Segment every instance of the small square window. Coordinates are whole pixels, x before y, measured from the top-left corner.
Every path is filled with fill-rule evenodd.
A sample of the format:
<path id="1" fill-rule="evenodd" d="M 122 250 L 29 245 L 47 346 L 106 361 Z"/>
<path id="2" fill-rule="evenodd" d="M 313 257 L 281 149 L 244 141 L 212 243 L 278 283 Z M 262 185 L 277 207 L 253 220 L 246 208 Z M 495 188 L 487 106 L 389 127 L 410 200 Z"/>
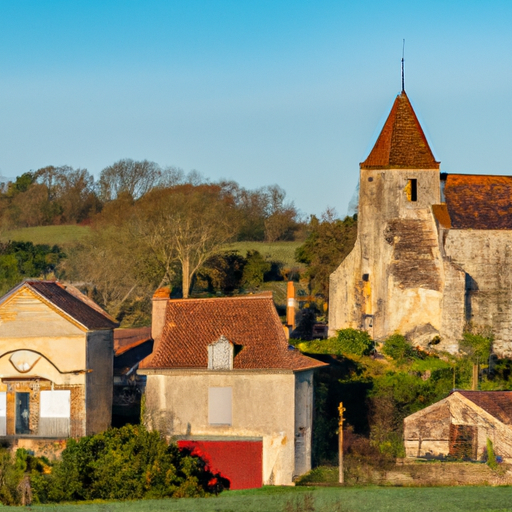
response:
<path id="1" fill-rule="evenodd" d="M 368 273 L 364 273 L 362 277 L 363 281 L 368 282 L 369 280 L 369 275 Z"/>

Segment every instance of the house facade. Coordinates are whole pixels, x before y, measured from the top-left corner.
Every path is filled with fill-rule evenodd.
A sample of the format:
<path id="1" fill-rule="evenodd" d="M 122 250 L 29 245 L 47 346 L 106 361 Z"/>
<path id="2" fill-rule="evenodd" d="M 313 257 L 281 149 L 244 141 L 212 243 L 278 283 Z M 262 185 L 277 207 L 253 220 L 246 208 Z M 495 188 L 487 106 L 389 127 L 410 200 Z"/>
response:
<path id="1" fill-rule="evenodd" d="M 0 299 L 0 437 L 33 439 L 77 437 L 96 433 L 111 427 L 113 370 L 113 329 L 118 325 L 110 316 L 75 288 L 53 281 L 32 281 L 23 282 Z"/>
<path id="2" fill-rule="evenodd" d="M 171 300 L 158 291 L 153 300 L 153 337 L 155 341 L 153 354 L 141 363 L 138 372 L 147 375 L 145 413 L 146 424 L 178 440 L 179 445 L 199 449 L 213 468 L 231 481 L 231 488 L 259 487 L 263 484 L 290 485 L 294 477 L 310 470 L 313 408 L 313 371 L 325 364 L 304 356 L 289 346 L 270 293 L 227 298 Z"/>
<path id="3" fill-rule="evenodd" d="M 367 330 L 374 339 L 381 341 L 397 331 L 406 336 L 412 343 L 425 347 L 432 343 L 438 344 L 438 348 L 454 353 L 465 329 L 492 329 L 494 336 L 494 349 L 497 354 L 510 356 L 512 352 L 512 314 L 509 306 L 512 300 L 512 176 L 446 174 L 440 172 L 440 165 L 434 156 L 406 93 L 402 91 L 397 97 L 375 145 L 365 161 L 360 164 L 358 234 L 354 249 L 330 277 L 329 330 L 332 335 L 337 329 L 349 327 Z"/>
<path id="4" fill-rule="evenodd" d="M 512 391 L 454 391 L 448 397 L 405 418 L 404 423 L 404 443 L 407 457 L 444 458 L 448 456 L 459 459 L 481 460 L 486 456 L 487 439 L 492 441 L 495 454 L 502 457 L 505 462 L 512 463 Z"/>

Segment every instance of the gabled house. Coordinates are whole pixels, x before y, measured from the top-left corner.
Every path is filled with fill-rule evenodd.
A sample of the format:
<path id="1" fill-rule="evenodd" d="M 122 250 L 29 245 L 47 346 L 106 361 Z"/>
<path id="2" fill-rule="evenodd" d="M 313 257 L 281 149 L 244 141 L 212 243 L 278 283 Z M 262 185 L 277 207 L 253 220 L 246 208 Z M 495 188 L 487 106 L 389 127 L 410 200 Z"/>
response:
<path id="1" fill-rule="evenodd" d="M 501 456 L 505 462 L 512 462 L 512 391 L 466 391 L 458 390 L 452 392 L 448 397 L 405 418 L 404 423 L 404 441 L 407 457 L 443 458 L 450 456 L 458 459 L 481 460 L 486 454 L 487 438 L 492 441 L 496 455 Z"/>
<path id="2" fill-rule="evenodd" d="M 172 300 L 159 289 L 153 299 L 153 336 L 155 343 L 152 355 L 140 363 L 138 372 L 146 376 L 145 423 L 178 440 L 178 444 L 200 451 L 214 469 L 230 480 L 232 489 L 258 487 L 264 484 L 292 484 L 293 477 L 310 470 L 313 408 L 313 371 L 326 364 L 305 356 L 289 345 L 270 293 L 223 298 Z"/>
<path id="3" fill-rule="evenodd" d="M 119 324 L 96 304 L 73 287 L 54 281 L 26 280 L 0 298 L 0 436 L 11 438 L 56 438 L 77 437 L 96 433 L 107 429 L 111 423 L 113 371 L 113 329 Z"/>

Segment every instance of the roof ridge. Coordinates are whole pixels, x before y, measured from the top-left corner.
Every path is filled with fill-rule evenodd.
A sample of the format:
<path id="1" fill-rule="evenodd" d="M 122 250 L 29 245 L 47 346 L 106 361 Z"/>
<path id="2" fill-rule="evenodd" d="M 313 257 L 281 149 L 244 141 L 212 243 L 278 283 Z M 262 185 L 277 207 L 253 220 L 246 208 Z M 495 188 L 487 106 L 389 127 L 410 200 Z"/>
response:
<path id="1" fill-rule="evenodd" d="M 213 301 L 226 300 L 255 299 L 269 299 L 273 298 L 273 293 L 270 291 L 256 294 L 252 294 L 232 296 L 212 297 L 205 297 L 203 298 L 199 297 L 189 298 L 169 299 L 168 302 L 171 303 L 177 303 L 181 302 L 185 303 L 198 302 Z"/>

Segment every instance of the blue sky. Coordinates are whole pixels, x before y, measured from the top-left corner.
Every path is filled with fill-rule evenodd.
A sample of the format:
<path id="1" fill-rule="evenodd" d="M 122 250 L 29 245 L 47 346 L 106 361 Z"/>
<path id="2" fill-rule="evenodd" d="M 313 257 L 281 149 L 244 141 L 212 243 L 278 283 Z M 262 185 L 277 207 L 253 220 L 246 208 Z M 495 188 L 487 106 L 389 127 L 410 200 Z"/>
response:
<path id="1" fill-rule="evenodd" d="M 0 174 L 10 177 L 48 165 L 84 166 L 97 177 L 101 169 L 121 158 L 147 159 L 189 170 L 195 169 L 211 179 L 230 178 L 249 188 L 278 183 L 304 214 L 319 214 L 329 206 L 344 215 L 357 184 L 359 164 L 366 157 L 400 88 L 401 39 L 406 38 L 406 89 L 443 171 L 457 173 L 512 174 L 509 148 L 512 137 L 512 1 L 321 1 L 136 0 L 112 1 L 0 1 Z"/>

